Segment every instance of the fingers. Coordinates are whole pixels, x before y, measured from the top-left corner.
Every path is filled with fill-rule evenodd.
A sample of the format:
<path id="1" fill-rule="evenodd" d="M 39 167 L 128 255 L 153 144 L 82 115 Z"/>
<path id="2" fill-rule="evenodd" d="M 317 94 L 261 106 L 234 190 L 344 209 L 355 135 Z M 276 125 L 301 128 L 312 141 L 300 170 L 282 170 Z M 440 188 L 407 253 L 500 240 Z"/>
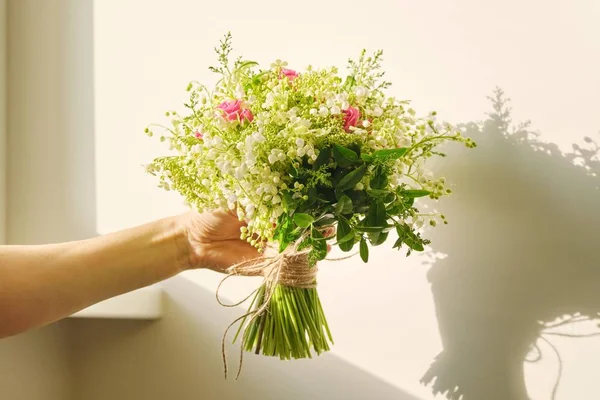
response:
<path id="1" fill-rule="evenodd" d="M 336 233 L 336 231 L 335 227 L 331 226 L 329 227 L 328 227 L 322 232 L 324 237 L 327 239 L 330 239 L 334 237 Z"/>
<path id="2" fill-rule="evenodd" d="M 205 267 L 215 271 L 224 273 L 228 268 L 241 262 L 254 259 L 261 256 L 257 249 L 247 242 L 239 240 L 229 240 L 227 241 L 213 242 L 205 256 Z"/>

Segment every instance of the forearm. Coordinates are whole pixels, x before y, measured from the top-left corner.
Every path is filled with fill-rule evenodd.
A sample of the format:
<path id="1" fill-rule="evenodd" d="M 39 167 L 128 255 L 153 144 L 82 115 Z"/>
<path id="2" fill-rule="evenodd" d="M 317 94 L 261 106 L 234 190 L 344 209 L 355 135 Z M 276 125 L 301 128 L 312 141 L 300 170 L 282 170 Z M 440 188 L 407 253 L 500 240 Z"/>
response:
<path id="1" fill-rule="evenodd" d="M 164 280 L 186 269 L 190 264 L 190 254 L 188 240 L 178 217 L 161 220 L 134 228 L 88 240 L 53 245 L 31 246 L 0 246 L 0 337 L 11 335 L 61 319 L 102 300 Z"/>

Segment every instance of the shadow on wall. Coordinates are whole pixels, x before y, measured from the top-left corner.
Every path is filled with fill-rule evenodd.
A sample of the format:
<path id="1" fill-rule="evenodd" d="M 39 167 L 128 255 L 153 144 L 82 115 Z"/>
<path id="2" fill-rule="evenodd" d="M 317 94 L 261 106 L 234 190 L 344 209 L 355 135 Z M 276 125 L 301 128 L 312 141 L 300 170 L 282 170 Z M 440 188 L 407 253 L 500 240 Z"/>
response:
<path id="1" fill-rule="evenodd" d="M 528 399 L 523 368 L 538 340 L 548 334 L 548 328 L 572 322 L 600 318 L 600 254 L 596 251 L 600 232 L 600 148 L 588 137 L 584 146 L 574 145 L 572 154 L 562 154 L 556 145 L 541 143 L 527 123 L 512 127 L 507 100 L 499 88 L 491 99 L 494 110 L 484 122 L 466 124 L 467 134 L 478 142 L 479 148 L 464 157 L 456 153 L 443 162 L 444 173 L 452 178 L 459 190 L 443 203 L 451 224 L 430 234 L 436 253 L 449 255 L 436 259 L 428 275 L 433 292 L 443 349 L 421 381 L 430 385 L 434 393 L 443 393 L 451 400 L 513 400 Z"/>
<path id="2" fill-rule="evenodd" d="M 134 321 L 71 321 L 74 363 L 82 367 L 76 373 L 77 390 L 75 398 L 88 400 L 121 399 L 138 399 L 151 400 L 168 399 L 189 400 L 252 399 L 275 400 L 284 399 L 415 400 L 419 399 L 330 354 L 321 356 L 316 360 L 299 360 L 283 363 L 277 359 L 258 356 L 246 355 L 240 380 L 224 380 L 222 366 L 220 343 L 223 328 L 239 313 L 239 309 L 224 310 L 215 301 L 213 293 L 182 277 L 176 277 L 164 284 L 168 297 L 164 319 L 158 322 L 141 323 Z M 238 346 L 228 346 L 230 368 L 237 368 Z"/>

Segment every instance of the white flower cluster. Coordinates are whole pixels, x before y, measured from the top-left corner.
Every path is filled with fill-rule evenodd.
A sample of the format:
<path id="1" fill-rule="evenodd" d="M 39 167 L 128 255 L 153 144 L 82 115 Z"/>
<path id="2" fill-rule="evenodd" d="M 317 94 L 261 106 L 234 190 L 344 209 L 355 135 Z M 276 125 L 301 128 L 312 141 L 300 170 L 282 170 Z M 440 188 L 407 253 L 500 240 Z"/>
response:
<path id="1" fill-rule="evenodd" d="M 444 140 L 458 140 L 471 144 L 450 126 L 438 124 L 434 115 L 419 120 L 407 103 L 386 97 L 372 76 L 375 66 L 366 63 L 345 83 L 337 74 L 337 69 L 314 70 L 310 68 L 301 73 L 286 68 L 288 64 L 278 61 L 265 71 L 257 71 L 241 62 L 221 80 L 212 94 L 202 85 L 189 84 L 190 100 L 185 106 L 191 111 L 185 117 L 173 112 L 172 126 L 167 131 L 172 148 L 177 150 L 177 155 L 156 159 L 148 168 L 149 172 L 159 175 L 161 188 L 179 191 L 188 203 L 201 211 L 222 208 L 236 209 L 239 217 L 249 222 L 242 236 L 254 244 L 264 240 L 272 240 L 278 219 L 286 210 L 286 198 L 296 201 L 308 200 L 309 182 L 299 183 L 296 178 L 301 172 L 322 184 L 332 177 L 310 169 L 323 149 L 336 145 L 358 148 L 361 153 L 370 154 L 379 150 L 405 148 L 406 154 L 388 165 L 389 188 L 407 187 L 429 191 L 434 199 L 446 193 L 445 180 L 433 177 L 424 162 L 432 153 L 433 146 Z M 368 172 L 353 189 L 361 191 L 368 187 L 370 178 Z"/>

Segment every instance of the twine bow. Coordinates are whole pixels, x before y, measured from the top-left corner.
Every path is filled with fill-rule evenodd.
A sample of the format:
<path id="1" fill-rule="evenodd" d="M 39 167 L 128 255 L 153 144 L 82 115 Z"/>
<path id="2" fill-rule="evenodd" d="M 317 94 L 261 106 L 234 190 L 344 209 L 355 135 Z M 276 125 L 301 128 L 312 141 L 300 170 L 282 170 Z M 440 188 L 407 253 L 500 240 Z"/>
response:
<path id="1" fill-rule="evenodd" d="M 235 307 L 240 305 L 250 298 L 258 289 L 250 293 L 247 297 L 235 304 L 227 304 L 222 302 L 219 294 L 221 287 L 226 280 L 233 276 L 263 276 L 266 287 L 265 298 L 262 305 L 258 308 L 250 311 L 234 320 L 226 329 L 223 335 L 221 344 L 225 378 L 227 378 L 228 370 L 225 347 L 226 336 L 231 328 L 238 322 L 246 318 L 251 317 L 243 331 L 242 338 L 244 337 L 250 324 L 268 310 L 273 293 L 272 287 L 276 284 L 281 284 L 286 286 L 304 288 L 316 288 L 316 282 L 317 266 L 311 267 L 308 262 L 308 255 L 311 249 L 297 250 L 304 237 L 295 243 L 283 252 L 279 253 L 273 247 L 267 247 L 265 255 L 238 263 L 226 269 L 228 274 L 219 284 L 216 291 L 216 298 L 219 304 L 225 307 Z M 243 358 L 243 338 L 240 350 L 239 368 L 236 377 L 238 379 L 242 370 Z"/>
<path id="2" fill-rule="evenodd" d="M 243 338 L 252 322 L 268 311 L 273 294 L 272 288 L 277 284 L 293 287 L 310 289 L 316 287 L 316 277 L 318 269 L 316 265 L 311 267 L 308 261 L 308 256 L 310 249 L 298 249 L 304 238 L 304 236 L 280 254 L 274 247 L 267 247 L 265 255 L 238 263 L 228 268 L 226 277 L 222 279 L 217 288 L 216 293 L 217 302 L 223 307 L 237 307 L 254 295 L 258 290 L 257 288 L 239 302 L 232 304 L 222 303 L 219 292 L 224 282 L 233 276 L 263 276 L 265 288 L 264 300 L 261 306 L 235 319 L 226 329 L 222 337 L 221 348 L 225 379 L 227 379 L 228 371 L 225 340 L 228 332 L 236 323 L 250 316 L 250 319 L 243 330 L 240 351 L 239 366 L 236 377 L 236 381 L 241 373 L 244 353 Z M 339 261 L 349 259 L 357 254 L 353 254 L 346 257 L 326 260 L 333 261 Z"/>

